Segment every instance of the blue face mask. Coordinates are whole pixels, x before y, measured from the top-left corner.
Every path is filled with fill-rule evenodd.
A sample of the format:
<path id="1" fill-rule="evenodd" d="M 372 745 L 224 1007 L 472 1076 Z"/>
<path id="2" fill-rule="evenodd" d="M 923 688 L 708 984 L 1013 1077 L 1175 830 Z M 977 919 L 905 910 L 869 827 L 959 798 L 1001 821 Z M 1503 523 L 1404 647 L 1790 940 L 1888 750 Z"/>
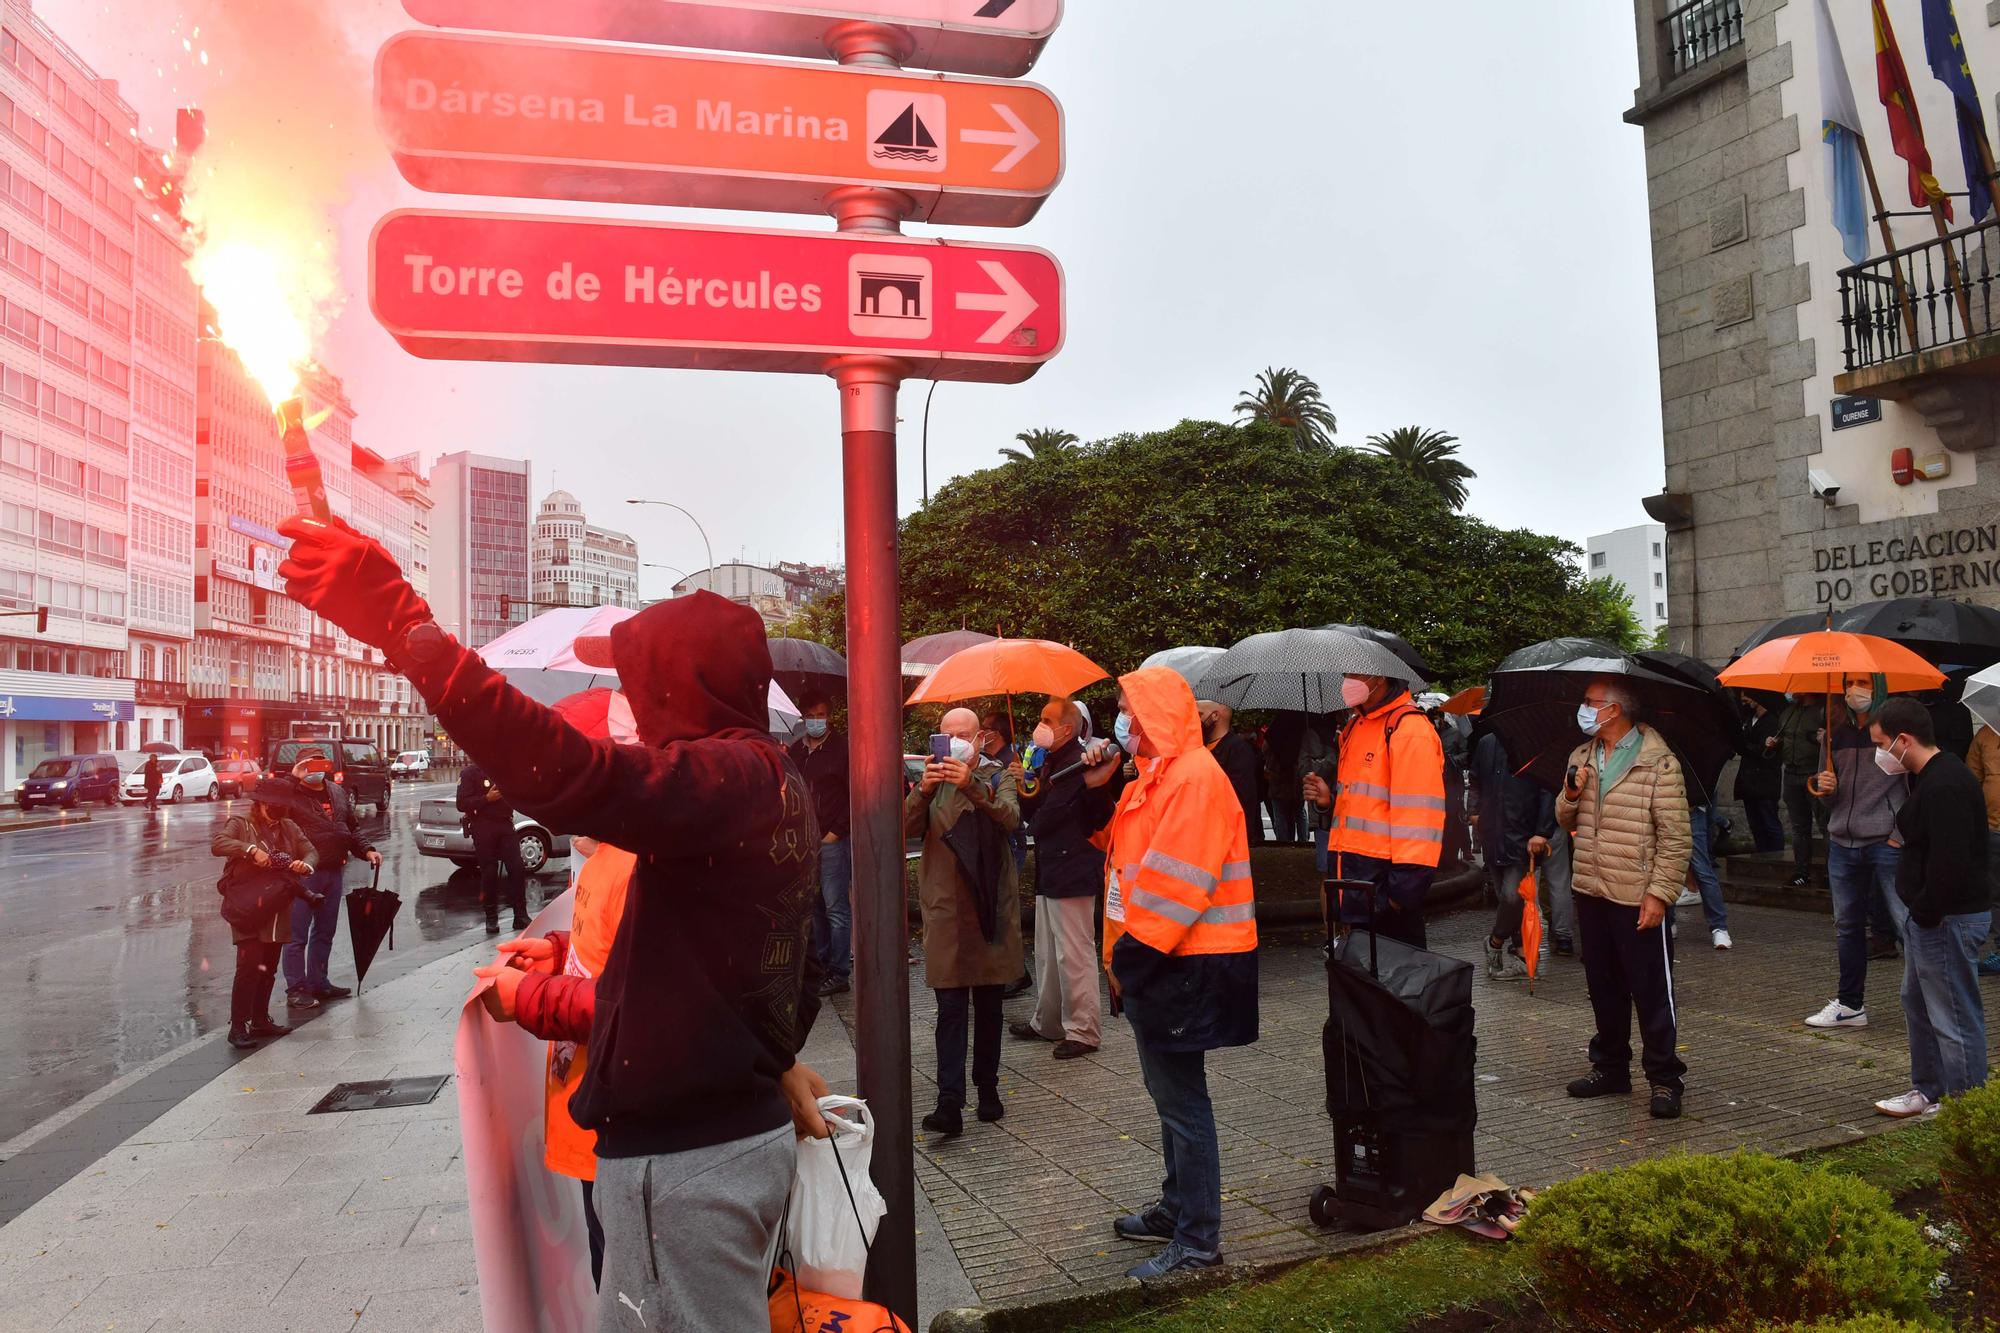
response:
<path id="1" fill-rule="evenodd" d="M 1576 717 L 1578 726 L 1586 735 L 1593 736 L 1598 733 L 1600 726 L 1599 710 L 1587 704 L 1579 705 Z"/>
<path id="2" fill-rule="evenodd" d="M 1129 754 L 1135 750 L 1130 734 L 1131 722 L 1130 715 L 1122 711 L 1117 716 L 1114 727 L 1114 737 L 1119 746 Z"/>
<path id="3" fill-rule="evenodd" d="M 829 723 L 827 719 L 819 718 L 809 718 L 804 720 L 804 731 L 807 736 L 815 739 L 823 737 L 827 734 Z"/>
<path id="4" fill-rule="evenodd" d="M 322 772 L 309 772 L 303 776 L 304 782 L 313 787 L 320 787 L 324 785 L 327 776 Z"/>

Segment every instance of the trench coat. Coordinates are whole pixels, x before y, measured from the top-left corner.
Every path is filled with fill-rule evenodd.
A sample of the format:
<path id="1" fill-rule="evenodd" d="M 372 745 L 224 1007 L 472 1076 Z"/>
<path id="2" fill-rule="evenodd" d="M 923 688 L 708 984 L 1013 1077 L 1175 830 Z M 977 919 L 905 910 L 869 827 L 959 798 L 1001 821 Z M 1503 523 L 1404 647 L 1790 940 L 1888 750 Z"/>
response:
<path id="1" fill-rule="evenodd" d="M 944 836 L 960 818 L 991 818 L 1010 835 L 1022 823 L 1014 775 L 985 761 L 976 768 L 967 792 L 946 783 L 927 797 L 919 785 L 908 794 L 903 807 L 905 837 L 923 836 L 918 892 L 922 923 L 926 984 L 934 990 L 1012 983 L 1023 969 L 1018 872 L 1013 856 L 1003 855 L 996 911 L 996 938 L 988 943 L 982 932 L 973 891 Z"/>

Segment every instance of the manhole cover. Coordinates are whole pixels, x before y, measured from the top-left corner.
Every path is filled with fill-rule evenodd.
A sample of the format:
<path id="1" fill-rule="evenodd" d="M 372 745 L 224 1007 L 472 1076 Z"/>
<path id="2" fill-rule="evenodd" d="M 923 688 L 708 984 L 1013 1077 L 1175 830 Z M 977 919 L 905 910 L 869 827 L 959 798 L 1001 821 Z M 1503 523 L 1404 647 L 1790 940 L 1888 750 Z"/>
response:
<path id="1" fill-rule="evenodd" d="M 309 1110 L 308 1114 L 346 1112 L 423 1105 L 434 1099 L 449 1076 L 439 1075 L 388 1080 L 347 1082 L 336 1085 Z"/>

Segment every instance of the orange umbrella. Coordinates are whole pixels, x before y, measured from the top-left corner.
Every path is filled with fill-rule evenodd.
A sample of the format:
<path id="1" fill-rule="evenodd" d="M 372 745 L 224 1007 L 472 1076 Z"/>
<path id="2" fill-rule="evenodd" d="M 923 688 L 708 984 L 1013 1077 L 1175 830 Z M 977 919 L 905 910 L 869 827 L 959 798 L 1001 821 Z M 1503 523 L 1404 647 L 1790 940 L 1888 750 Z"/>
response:
<path id="1" fill-rule="evenodd" d="M 1543 933 L 1542 922 L 1538 907 L 1537 894 L 1536 865 L 1532 858 L 1518 886 L 1518 893 L 1523 902 L 1523 914 L 1520 927 L 1522 953 L 1529 980 L 1529 991 L 1531 995 L 1539 968 L 1539 951 Z"/>
<path id="2" fill-rule="evenodd" d="M 1486 686 L 1476 685 L 1460 691 L 1449 698 L 1442 706 L 1442 711 L 1452 715 L 1477 716 L 1483 711 L 1486 695 Z"/>
<path id="3" fill-rule="evenodd" d="M 1842 692 L 1845 676 L 1857 675 L 1878 677 L 1881 689 L 1892 694 L 1937 689 L 1946 678 L 1934 665 L 1901 644 L 1872 635 L 1826 630 L 1774 638 L 1758 646 L 1718 674 L 1726 687 L 1823 694 L 1826 698 L 1827 720 L 1822 747 L 1822 763 L 1830 766 L 1833 698 Z"/>
<path id="4" fill-rule="evenodd" d="M 1108 676 L 1108 672 L 1077 651 L 1059 643 L 1035 639 L 998 639 L 968 647 L 951 655 L 921 682 L 906 702 L 911 705 L 949 703 L 972 699 L 1019 694 L 1067 695 Z"/>

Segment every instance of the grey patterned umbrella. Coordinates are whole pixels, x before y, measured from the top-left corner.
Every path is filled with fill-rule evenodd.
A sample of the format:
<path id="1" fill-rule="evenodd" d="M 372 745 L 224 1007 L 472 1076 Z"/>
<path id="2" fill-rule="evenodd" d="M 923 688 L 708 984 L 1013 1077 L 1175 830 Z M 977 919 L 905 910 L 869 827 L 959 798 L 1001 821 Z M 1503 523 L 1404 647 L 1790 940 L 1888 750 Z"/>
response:
<path id="1" fill-rule="evenodd" d="M 1349 675 L 1387 676 L 1416 686 L 1424 683 L 1420 675 L 1381 643 L 1342 631 L 1299 628 L 1249 636 L 1214 660 L 1194 687 L 1197 695 L 1240 709 L 1273 709 L 1325 714 L 1344 708 L 1341 693 L 1342 677 Z"/>
<path id="2" fill-rule="evenodd" d="M 1140 668 L 1165 667 L 1175 671 L 1186 679 L 1191 687 L 1198 686 L 1208 667 L 1228 650 L 1219 647 L 1197 646 L 1180 646 L 1161 650 L 1152 654 L 1140 664 Z"/>

